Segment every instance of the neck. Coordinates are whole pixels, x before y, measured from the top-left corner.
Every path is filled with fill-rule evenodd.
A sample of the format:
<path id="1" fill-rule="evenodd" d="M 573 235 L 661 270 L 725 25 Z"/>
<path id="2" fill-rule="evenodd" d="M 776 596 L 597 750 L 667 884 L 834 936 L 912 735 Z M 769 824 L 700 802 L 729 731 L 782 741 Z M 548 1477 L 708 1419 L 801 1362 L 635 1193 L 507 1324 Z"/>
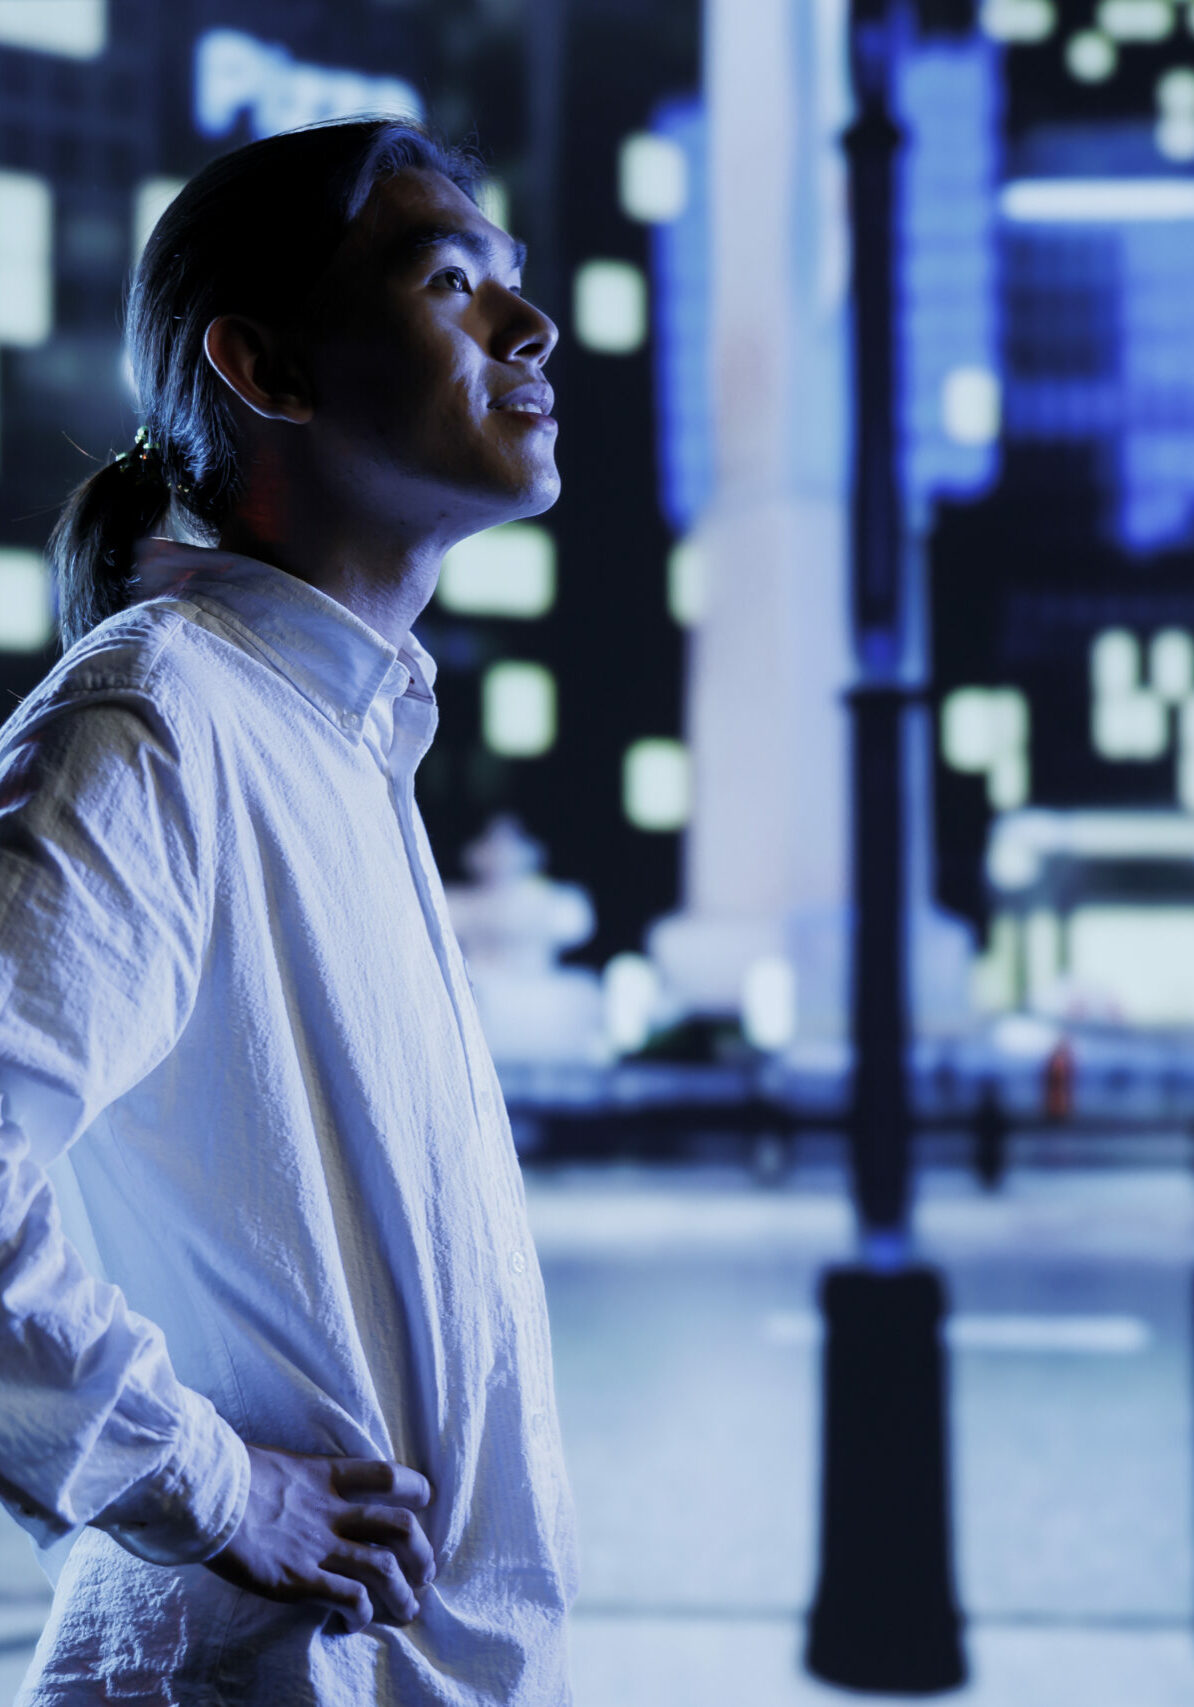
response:
<path id="1" fill-rule="evenodd" d="M 380 518 L 363 493 L 335 491 L 319 480 L 301 479 L 267 455 L 254 459 L 251 485 L 220 533 L 220 548 L 268 563 L 293 575 L 336 599 L 397 648 L 434 593 L 444 552 L 455 540 L 432 525 L 405 527 L 388 514 Z"/>
<path id="2" fill-rule="evenodd" d="M 340 550 L 322 550 L 312 539 L 266 537 L 236 516 L 222 530 L 218 545 L 224 550 L 272 564 L 332 597 L 364 621 L 393 646 L 399 649 L 434 592 L 443 553 L 431 546 L 397 544 L 383 553 L 355 550 L 346 543 Z"/>

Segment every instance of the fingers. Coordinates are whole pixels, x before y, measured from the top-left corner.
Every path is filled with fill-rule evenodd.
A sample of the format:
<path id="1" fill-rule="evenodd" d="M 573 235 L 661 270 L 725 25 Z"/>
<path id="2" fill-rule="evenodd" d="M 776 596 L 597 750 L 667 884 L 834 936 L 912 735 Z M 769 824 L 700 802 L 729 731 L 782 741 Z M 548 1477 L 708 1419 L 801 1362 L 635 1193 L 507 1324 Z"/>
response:
<path id="1" fill-rule="evenodd" d="M 390 1496 L 405 1506 L 424 1508 L 434 1497 L 434 1491 L 425 1477 L 407 1466 L 384 1460 L 363 1460 L 343 1458 L 333 1460 L 331 1473 L 333 1487 L 343 1497 L 349 1498 L 363 1494 Z"/>
<path id="2" fill-rule="evenodd" d="M 371 1601 L 369 1621 L 406 1624 L 419 1614 L 419 1603 L 394 1554 L 386 1548 L 343 1542 L 323 1560 L 322 1570 L 337 1577 L 347 1578 L 359 1585 L 367 1603 Z"/>
<path id="3" fill-rule="evenodd" d="M 310 1584 L 310 1594 L 303 1597 L 342 1617 L 349 1633 L 360 1633 L 374 1620 L 375 1612 L 369 1593 L 363 1582 L 323 1569 L 313 1577 Z"/>
<path id="4" fill-rule="evenodd" d="M 413 1513 L 384 1506 L 361 1506 L 348 1511 L 335 1522 L 335 1531 L 338 1536 L 351 1541 L 368 1543 L 389 1549 L 397 1559 L 406 1577 L 414 1587 L 424 1586 L 434 1580 L 436 1569 L 434 1553 L 428 1538 Z"/>
<path id="5" fill-rule="evenodd" d="M 425 1477 L 409 1467 L 384 1460 L 343 1459 L 251 1445 L 250 1499 L 238 1530 L 209 1566 L 218 1576 L 265 1598 L 289 1604 L 305 1601 L 339 1615 L 349 1631 L 361 1631 L 373 1622 L 408 1623 L 421 1609 L 414 1593 L 435 1578 L 434 1553 L 411 1507 L 425 1507 L 434 1495 Z"/>

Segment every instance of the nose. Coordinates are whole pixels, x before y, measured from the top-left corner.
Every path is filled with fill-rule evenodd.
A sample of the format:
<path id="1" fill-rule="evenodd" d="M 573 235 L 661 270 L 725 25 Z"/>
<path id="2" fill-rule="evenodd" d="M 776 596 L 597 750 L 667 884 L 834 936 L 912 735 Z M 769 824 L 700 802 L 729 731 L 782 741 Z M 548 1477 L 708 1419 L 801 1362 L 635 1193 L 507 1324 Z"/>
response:
<path id="1" fill-rule="evenodd" d="M 509 314 L 495 337 L 496 353 L 502 360 L 529 359 L 541 366 L 548 358 L 559 340 L 558 328 L 548 315 L 517 293 L 507 292 Z"/>

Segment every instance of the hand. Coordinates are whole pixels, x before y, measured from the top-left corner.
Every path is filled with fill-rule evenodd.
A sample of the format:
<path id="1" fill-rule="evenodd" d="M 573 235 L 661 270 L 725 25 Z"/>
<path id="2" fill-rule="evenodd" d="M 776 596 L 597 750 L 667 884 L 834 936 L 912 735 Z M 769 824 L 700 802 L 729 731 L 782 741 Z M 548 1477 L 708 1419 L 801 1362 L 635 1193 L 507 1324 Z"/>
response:
<path id="1" fill-rule="evenodd" d="M 396 1463 L 301 1454 L 249 1445 L 251 1483 L 245 1515 L 229 1543 L 205 1565 L 228 1582 L 274 1601 L 312 1604 L 340 1614 L 351 1632 L 361 1631 L 372 1622 L 403 1625 L 421 1610 L 414 1591 L 434 1580 L 435 1566 L 432 1549 L 411 1508 L 424 1508 L 434 1495 L 421 1474 Z"/>

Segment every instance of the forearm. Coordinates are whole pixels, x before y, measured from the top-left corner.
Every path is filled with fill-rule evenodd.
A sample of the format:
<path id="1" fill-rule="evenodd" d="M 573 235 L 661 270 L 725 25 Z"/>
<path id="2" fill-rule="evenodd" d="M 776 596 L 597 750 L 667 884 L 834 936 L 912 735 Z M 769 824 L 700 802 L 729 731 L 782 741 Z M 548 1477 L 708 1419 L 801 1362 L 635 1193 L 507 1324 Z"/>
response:
<path id="1" fill-rule="evenodd" d="M 247 1496 L 248 1464 L 244 1447 L 206 1399 L 177 1382 L 159 1329 L 129 1308 L 120 1290 L 91 1276 L 64 1235 L 53 1190 L 0 1088 L 0 1425 L 0 1497 L 42 1545 L 83 1524 L 96 1523 L 133 1552 L 162 1563 L 202 1561 L 223 1546 L 239 1520 Z"/>

